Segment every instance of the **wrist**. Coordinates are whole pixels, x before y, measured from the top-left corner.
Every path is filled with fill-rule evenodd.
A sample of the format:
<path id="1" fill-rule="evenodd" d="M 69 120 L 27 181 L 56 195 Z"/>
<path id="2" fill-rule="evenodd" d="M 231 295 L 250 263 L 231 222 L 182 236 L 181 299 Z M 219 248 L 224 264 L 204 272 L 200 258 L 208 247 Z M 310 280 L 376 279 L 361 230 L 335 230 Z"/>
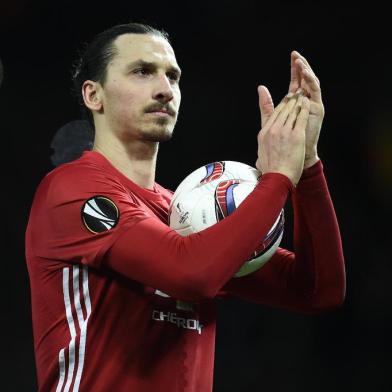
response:
<path id="1" fill-rule="evenodd" d="M 309 156 L 305 155 L 304 165 L 304 169 L 310 168 L 312 166 L 320 160 L 320 159 L 317 154 L 317 152 L 310 155 Z"/>

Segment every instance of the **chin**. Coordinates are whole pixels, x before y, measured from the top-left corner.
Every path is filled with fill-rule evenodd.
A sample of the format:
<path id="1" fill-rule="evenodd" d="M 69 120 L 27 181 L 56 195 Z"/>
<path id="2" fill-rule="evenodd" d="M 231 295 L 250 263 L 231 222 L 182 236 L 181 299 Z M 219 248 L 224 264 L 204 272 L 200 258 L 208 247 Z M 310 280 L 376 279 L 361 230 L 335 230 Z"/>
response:
<path id="1" fill-rule="evenodd" d="M 152 129 L 143 133 L 143 139 L 148 141 L 155 142 L 162 142 L 167 141 L 171 139 L 173 134 L 173 129 L 169 128 L 163 128 L 159 129 Z"/>
<path id="2" fill-rule="evenodd" d="M 175 125 L 172 121 L 168 121 L 168 119 L 164 118 L 157 118 L 152 124 L 146 125 L 142 132 L 143 134 L 143 138 L 148 141 L 157 142 L 162 142 L 170 140 L 173 134 L 174 126 Z"/>

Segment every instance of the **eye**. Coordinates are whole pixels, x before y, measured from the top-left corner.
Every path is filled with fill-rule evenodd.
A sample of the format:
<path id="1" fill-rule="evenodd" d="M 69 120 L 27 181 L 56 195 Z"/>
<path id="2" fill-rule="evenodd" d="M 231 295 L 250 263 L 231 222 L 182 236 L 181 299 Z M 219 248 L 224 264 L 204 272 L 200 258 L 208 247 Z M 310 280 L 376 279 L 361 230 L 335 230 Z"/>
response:
<path id="1" fill-rule="evenodd" d="M 169 72 L 168 74 L 167 72 L 167 77 L 174 82 L 179 82 L 180 76 L 177 72 Z"/>
<path id="2" fill-rule="evenodd" d="M 151 70 L 147 68 L 143 67 L 144 68 L 139 68 L 134 70 L 133 73 L 138 75 L 145 76 L 146 76 L 151 74 Z"/>

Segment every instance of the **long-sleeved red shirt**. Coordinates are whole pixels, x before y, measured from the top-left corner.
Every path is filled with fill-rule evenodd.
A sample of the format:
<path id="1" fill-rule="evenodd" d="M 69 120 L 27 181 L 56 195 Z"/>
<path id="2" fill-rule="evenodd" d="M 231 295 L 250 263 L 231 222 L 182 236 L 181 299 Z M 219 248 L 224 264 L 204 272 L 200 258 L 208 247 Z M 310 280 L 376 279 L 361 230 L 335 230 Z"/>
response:
<path id="1" fill-rule="evenodd" d="M 219 223 L 199 233 L 182 238 L 167 226 L 167 216 L 171 193 L 156 184 L 153 190 L 143 189 L 124 176 L 97 152 L 87 152 L 78 160 L 62 166 L 47 175 L 38 188 L 33 204 L 26 236 L 26 253 L 31 285 L 36 364 L 40 391 L 135 391 L 206 392 L 212 390 L 215 331 L 215 315 L 214 298 L 219 295 L 237 295 L 260 303 L 310 312 L 340 304 L 344 296 L 344 264 L 338 227 L 320 163 L 305 171 L 295 192 L 286 176 L 271 173 L 264 175 L 256 188 L 234 213 Z M 293 195 L 295 214 L 295 253 L 279 249 L 269 262 L 257 272 L 243 278 L 231 278 L 257 246 L 277 218 L 291 191 Z"/>

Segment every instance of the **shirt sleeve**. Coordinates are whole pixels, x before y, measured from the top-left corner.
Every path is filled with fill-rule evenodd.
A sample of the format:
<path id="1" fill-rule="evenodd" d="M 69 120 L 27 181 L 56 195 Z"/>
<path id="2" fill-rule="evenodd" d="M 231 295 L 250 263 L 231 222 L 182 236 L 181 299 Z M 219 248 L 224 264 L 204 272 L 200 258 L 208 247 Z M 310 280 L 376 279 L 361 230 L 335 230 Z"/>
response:
<path id="1" fill-rule="evenodd" d="M 40 215 L 46 236 L 40 237 L 39 230 L 35 230 L 34 251 L 40 257 L 68 262 L 82 263 L 98 268 L 109 268 L 130 279 L 161 290 L 177 299 L 196 300 L 215 297 L 218 292 L 248 258 L 275 222 L 292 189 L 292 185 L 289 179 L 281 174 L 273 173 L 266 174 L 254 190 L 233 214 L 217 224 L 201 232 L 185 237 L 179 235 L 156 217 L 145 213 L 134 201 L 121 184 L 97 171 L 73 180 L 65 176 L 54 184 L 49 181 L 40 191 L 39 199 L 47 195 L 48 203 L 39 202 L 41 209 L 33 208 L 35 215 Z M 100 233 L 93 233 L 87 229 L 81 220 L 81 210 L 85 202 L 96 195 L 105 197 L 113 202 L 119 210 L 119 221 L 115 227 Z M 35 216 L 34 222 L 40 220 Z"/>
<path id="2" fill-rule="evenodd" d="M 345 295 L 345 273 L 343 252 L 339 228 L 331 199 L 323 172 L 321 161 L 305 171 L 292 197 L 294 212 L 294 252 L 279 248 L 269 262 L 259 270 L 254 273 L 242 278 L 234 278 L 223 288 L 222 295 L 237 296 L 255 302 L 271 306 L 306 312 L 316 312 L 321 309 L 331 308 L 342 303 Z"/>
<path id="3" fill-rule="evenodd" d="M 62 262 L 74 264 L 83 264 L 100 269 L 103 256 L 110 247 L 130 225 L 144 218 L 145 215 L 130 194 L 119 181 L 97 168 L 93 167 L 83 168 L 74 169 L 60 168 L 59 172 L 50 174 L 44 179 L 37 192 L 32 206 L 27 233 L 31 251 L 37 256 L 55 262 Z M 83 211 L 87 202 L 94 203 L 97 198 L 104 198 L 110 201 L 117 211 L 117 217 L 112 217 L 112 228 L 105 230 L 96 230 L 84 220 Z M 97 213 L 106 213 L 99 210 L 95 203 Z"/>

